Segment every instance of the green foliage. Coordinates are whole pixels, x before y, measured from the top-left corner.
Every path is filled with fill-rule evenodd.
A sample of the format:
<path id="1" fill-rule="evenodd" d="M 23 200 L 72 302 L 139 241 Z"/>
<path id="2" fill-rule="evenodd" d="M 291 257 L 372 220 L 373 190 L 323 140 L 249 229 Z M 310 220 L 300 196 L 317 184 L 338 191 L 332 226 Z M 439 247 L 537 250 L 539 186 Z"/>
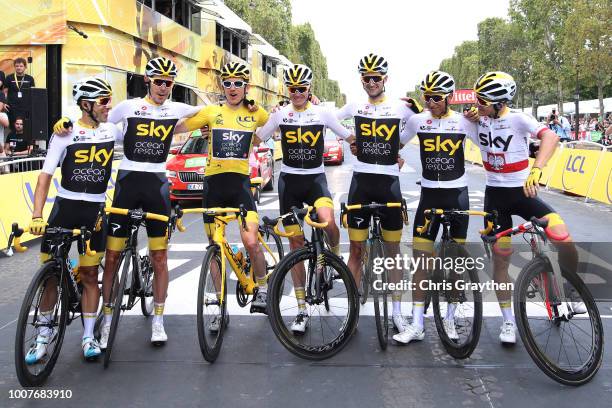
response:
<path id="1" fill-rule="evenodd" d="M 345 102 L 345 96 L 341 93 L 337 82 L 328 78 L 326 59 L 321 50 L 312 27 L 308 23 L 295 26 L 291 26 L 291 0 L 254 0 L 255 7 L 248 7 L 253 0 L 225 0 L 225 4 L 249 24 L 255 32 L 259 34 L 293 62 L 308 65 L 314 72 L 313 85 L 313 91 L 320 99 L 328 101 L 335 101 L 338 106 L 342 106 Z"/>

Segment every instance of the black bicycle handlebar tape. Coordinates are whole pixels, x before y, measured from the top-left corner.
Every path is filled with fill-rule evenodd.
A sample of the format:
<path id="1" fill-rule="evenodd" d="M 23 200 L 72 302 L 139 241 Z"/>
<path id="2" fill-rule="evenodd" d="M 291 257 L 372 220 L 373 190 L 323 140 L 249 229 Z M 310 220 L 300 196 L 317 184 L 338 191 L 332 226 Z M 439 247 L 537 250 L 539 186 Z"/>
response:
<path id="1" fill-rule="evenodd" d="M 430 221 L 427 230 L 427 234 L 428 236 L 431 235 L 433 225 L 434 221 L 434 217 L 436 217 L 436 209 L 432 207 L 430 215 Z"/>
<path id="2" fill-rule="evenodd" d="M 496 235 L 482 235 L 481 237 L 484 242 L 488 243 L 493 244 L 497 242 L 497 238 Z"/>
<path id="3" fill-rule="evenodd" d="M 539 219 L 535 217 L 532 217 L 530 221 L 532 222 L 532 224 L 536 225 L 542 228 L 547 228 L 548 224 L 548 220 L 546 219 Z"/>
<path id="4" fill-rule="evenodd" d="M 248 212 L 245 209 L 243 204 L 240 204 L 239 206 L 241 222 L 243 228 L 246 230 L 247 227 L 246 222 L 246 217 Z"/>
<path id="5" fill-rule="evenodd" d="M 15 237 L 21 237 L 24 232 L 24 230 L 20 228 L 19 228 L 17 223 L 13 223 L 12 226 L 12 232 Z"/>
<path id="6" fill-rule="evenodd" d="M 262 219 L 263 223 L 268 226 L 275 226 L 276 224 L 276 220 L 274 219 L 270 219 L 269 217 L 265 216 L 263 216 Z"/>

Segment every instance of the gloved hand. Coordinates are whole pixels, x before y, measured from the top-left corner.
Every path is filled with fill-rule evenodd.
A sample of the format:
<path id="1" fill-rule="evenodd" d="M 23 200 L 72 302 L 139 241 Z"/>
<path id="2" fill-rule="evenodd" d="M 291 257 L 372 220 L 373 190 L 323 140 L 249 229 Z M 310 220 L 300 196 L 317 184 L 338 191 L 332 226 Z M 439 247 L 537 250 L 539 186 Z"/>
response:
<path id="1" fill-rule="evenodd" d="M 44 218 L 36 217 L 38 218 L 33 218 L 29 226 L 29 232 L 33 235 L 41 235 L 45 232 L 45 228 L 47 224 L 43 219 Z"/>
<path id="2" fill-rule="evenodd" d="M 533 167 L 530 172 L 524 185 L 524 192 L 527 197 L 536 197 L 539 187 L 539 182 L 542 176 L 542 170 L 537 167 Z"/>
<path id="3" fill-rule="evenodd" d="M 72 131 L 72 127 L 73 125 L 69 118 L 65 117 L 62 117 L 54 124 L 53 128 L 53 132 L 58 135 L 62 136 L 66 136 L 67 135 Z"/>

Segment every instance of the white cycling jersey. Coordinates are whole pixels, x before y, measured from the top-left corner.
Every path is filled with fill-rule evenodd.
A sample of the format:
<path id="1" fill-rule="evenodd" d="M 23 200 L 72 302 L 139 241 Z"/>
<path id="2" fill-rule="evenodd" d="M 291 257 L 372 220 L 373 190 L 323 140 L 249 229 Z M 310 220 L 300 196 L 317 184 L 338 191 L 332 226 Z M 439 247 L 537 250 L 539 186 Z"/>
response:
<path id="1" fill-rule="evenodd" d="M 351 132 L 346 128 L 342 126 L 334 114 L 322 107 L 313 105 L 309 101 L 303 110 L 297 110 L 290 104 L 271 114 L 265 125 L 257 131 L 257 136 L 264 141 L 268 140 L 276 130 L 280 128 L 283 155 L 281 171 L 286 173 L 297 174 L 313 174 L 324 173 L 323 155 L 324 151 L 324 137 L 328 126 L 334 133 L 344 139 L 350 136 Z"/>
<path id="2" fill-rule="evenodd" d="M 363 173 L 373 173 L 399 176 L 399 170 L 397 162 L 400 145 L 406 144 L 412 135 L 405 132 L 405 126 L 408 119 L 415 114 L 401 100 L 391 101 L 384 99 L 377 103 L 366 102 L 362 103 L 349 103 L 336 112 L 336 116 L 341 120 L 353 118 L 355 123 L 355 130 L 357 153 L 357 162 L 353 164 L 353 171 Z"/>
<path id="3" fill-rule="evenodd" d="M 161 105 L 156 105 L 146 97 L 127 100 L 123 101 L 110 110 L 108 121 L 112 123 L 122 123 L 124 136 L 123 146 L 124 150 L 124 156 L 118 169 L 148 172 L 165 173 L 166 169 L 165 165 L 172 141 L 176 124 L 181 118 L 193 116 L 202 108 L 168 100 Z"/>
<path id="4" fill-rule="evenodd" d="M 504 187 L 521 187 L 529 174 L 529 136 L 540 137 L 542 132 L 548 128 L 526 113 L 509 110 L 496 120 L 485 116 L 479 119 L 477 144 L 481 150 L 483 165 L 486 169 L 487 181 L 487 186 Z"/>
<path id="5" fill-rule="evenodd" d="M 465 173 L 464 146 L 466 137 L 475 140 L 477 129 L 477 124 L 471 122 L 450 109 L 447 114 L 440 118 L 434 117 L 429 110 L 413 116 L 407 121 L 406 132 L 411 135 L 415 135 L 419 138 L 420 154 L 422 166 L 422 175 L 421 186 L 428 188 L 458 188 L 467 186 L 467 177 Z"/>
<path id="6" fill-rule="evenodd" d="M 121 131 L 112 123 L 102 123 L 96 128 L 91 128 L 83 125 L 78 121 L 73 124 L 73 130 L 70 136 L 61 136 L 52 135 L 42 171 L 53 176 L 57 167 L 61 162 L 61 181 L 58 187 L 57 196 L 68 199 L 95 202 L 104 202 L 107 185 L 111 174 L 115 140 L 120 141 L 122 137 Z"/>

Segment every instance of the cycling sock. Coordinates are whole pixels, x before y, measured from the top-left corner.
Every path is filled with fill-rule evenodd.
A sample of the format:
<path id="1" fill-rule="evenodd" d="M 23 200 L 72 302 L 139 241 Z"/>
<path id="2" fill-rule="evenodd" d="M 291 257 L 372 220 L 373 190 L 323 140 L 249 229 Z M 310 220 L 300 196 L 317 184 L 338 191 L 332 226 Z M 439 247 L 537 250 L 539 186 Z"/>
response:
<path id="1" fill-rule="evenodd" d="M 413 316 L 413 320 L 412 324 L 423 329 L 424 325 L 424 302 L 414 302 L 412 312 Z"/>
<path id="2" fill-rule="evenodd" d="M 257 278 L 256 280 L 258 287 L 259 292 L 262 293 L 267 293 L 267 281 L 265 277 L 263 278 Z"/>
<path id="3" fill-rule="evenodd" d="M 451 303 L 449 303 L 448 306 L 446 316 L 446 320 L 453 320 L 454 318 L 455 311 L 457 306 L 457 303 L 453 302 Z"/>
<path id="4" fill-rule="evenodd" d="M 37 320 L 41 324 L 45 324 L 45 325 L 40 327 L 39 334 L 43 336 L 48 336 L 52 333 L 52 329 L 48 326 L 46 326 L 46 323 L 47 324 L 51 323 L 52 319 L 53 311 L 47 311 L 45 312 L 41 311 Z"/>
<path id="5" fill-rule="evenodd" d="M 305 302 L 305 291 L 304 287 L 295 287 L 295 295 L 297 300 L 298 306 L 298 311 L 303 313 L 306 309 Z"/>
<path id="6" fill-rule="evenodd" d="M 90 338 L 94 338 L 94 328 L 97 315 L 96 313 L 83 313 L 83 323 L 84 327 L 83 338 L 90 337 Z"/>
<path id="7" fill-rule="evenodd" d="M 395 291 L 393 292 L 392 293 L 392 305 L 393 309 L 392 314 L 393 316 L 400 315 L 401 315 L 401 292 Z"/>
<path id="8" fill-rule="evenodd" d="M 152 324 L 162 324 L 163 326 L 163 315 L 165 303 L 154 303 L 154 315 L 153 319 Z"/>
<path id="9" fill-rule="evenodd" d="M 340 256 L 341 256 L 340 249 L 340 244 L 339 244 L 335 246 L 331 246 L 331 250 L 335 255 Z"/>
<path id="10" fill-rule="evenodd" d="M 505 321 L 510 321 L 514 322 L 515 320 L 513 314 L 512 315 L 511 301 L 506 301 L 508 302 L 499 302 L 500 307 L 504 322 Z"/>
<path id="11" fill-rule="evenodd" d="M 104 304 L 103 309 L 104 319 L 104 323 L 105 325 L 109 325 L 111 323 L 112 319 L 112 308 L 111 304 Z"/>

